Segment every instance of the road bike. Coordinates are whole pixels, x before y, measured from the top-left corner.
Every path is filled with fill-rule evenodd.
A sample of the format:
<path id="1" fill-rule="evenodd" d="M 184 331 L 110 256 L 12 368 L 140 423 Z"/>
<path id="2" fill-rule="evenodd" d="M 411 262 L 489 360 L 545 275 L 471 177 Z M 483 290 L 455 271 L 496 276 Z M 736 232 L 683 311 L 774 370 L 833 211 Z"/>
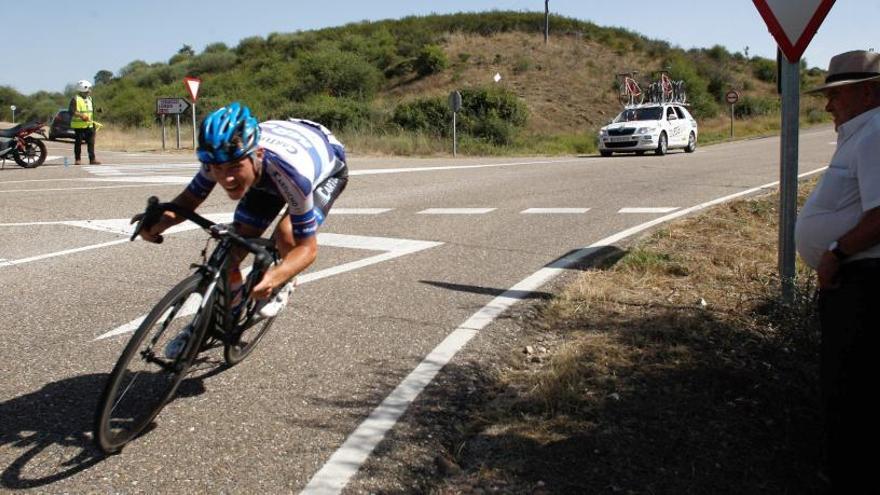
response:
<path id="1" fill-rule="evenodd" d="M 173 398 L 181 382 L 201 351 L 223 345 L 225 362 L 231 367 L 247 357 L 272 326 L 275 317 L 261 318 L 259 310 L 265 302 L 251 299 L 251 291 L 270 267 L 281 259 L 272 239 L 240 237 L 229 225 L 216 223 L 172 203 L 160 203 L 156 197 L 150 197 L 146 209 L 131 238 L 135 239 L 143 229 L 156 224 L 164 211 L 170 211 L 198 225 L 211 236 L 201 254 L 202 262 L 192 265 L 194 272 L 171 289 L 144 318 L 126 346 L 108 379 L 97 409 L 95 429 L 95 440 L 100 449 L 108 454 L 116 453 L 150 426 L 157 415 Z M 252 263 L 249 271 L 243 268 L 244 277 L 239 303 L 230 286 L 227 272 L 235 253 Z M 166 344 L 183 332 L 190 332 L 184 348 L 173 357 L 167 355 Z M 207 255 L 211 239 L 216 243 L 211 254 Z"/>
<path id="2" fill-rule="evenodd" d="M 640 104 L 644 101 L 644 95 L 635 78 L 636 72 L 634 71 L 629 73 L 623 73 L 617 74 L 619 94 L 618 98 L 621 104 L 625 106 L 630 106 Z"/>
<path id="3" fill-rule="evenodd" d="M 680 80 L 671 80 L 668 75 L 668 71 L 662 70 L 655 73 L 660 75 L 657 81 L 653 82 L 648 86 L 647 95 L 648 101 L 652 103 L 678 103 L 685 104 L 687 100 L 687 95 L 685 89 L 684 81 Z"/>

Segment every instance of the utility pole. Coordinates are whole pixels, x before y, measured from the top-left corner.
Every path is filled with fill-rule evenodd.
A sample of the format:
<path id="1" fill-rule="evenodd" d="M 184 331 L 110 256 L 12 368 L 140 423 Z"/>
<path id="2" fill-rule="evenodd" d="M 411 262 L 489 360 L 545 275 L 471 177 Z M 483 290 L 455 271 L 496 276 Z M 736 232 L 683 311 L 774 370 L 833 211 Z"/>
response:
<path id="1" fill-rule="evenodd" d="M 549 34 L 549 0 L 545 0 L 545 23 L 544 36 L 544 40 L 545 46 L 548 42 Z"/>

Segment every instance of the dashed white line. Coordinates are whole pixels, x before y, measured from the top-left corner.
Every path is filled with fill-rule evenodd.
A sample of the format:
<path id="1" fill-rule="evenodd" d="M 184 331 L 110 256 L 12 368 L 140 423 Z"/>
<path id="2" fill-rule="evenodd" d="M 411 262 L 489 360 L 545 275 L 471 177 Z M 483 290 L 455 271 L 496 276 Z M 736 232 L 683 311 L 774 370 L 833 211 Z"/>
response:
<path id="1" fill-rule="evenodd" d="M 418 214 L 435 215 L 476 215 L 485 214 L 496 210 L 496 208 L 430 208 L 418 212 Z"/>
<path id="2" fill-rule="evenodd" d="M 330 210 L 330 215 L 377 215 L 388 212 L 393 210 L 393 208 L 334 208 Z"/>
<path id="3" fill-rule="evenodd" d="M 591 208 L 529 208 L 520 212 L 522 214 L 582 214 L 588 212 Z"/>
<path id="4" fill-rule="evenodd" d="M 617 213 L 623 213 L 627 214 L 631 213 L 636 214 L 641 214 L 648 213 L 646 214 L 659 213 L 668 213 L 679 209 L 679 207 L 626 207 L 620 209 Z"/>

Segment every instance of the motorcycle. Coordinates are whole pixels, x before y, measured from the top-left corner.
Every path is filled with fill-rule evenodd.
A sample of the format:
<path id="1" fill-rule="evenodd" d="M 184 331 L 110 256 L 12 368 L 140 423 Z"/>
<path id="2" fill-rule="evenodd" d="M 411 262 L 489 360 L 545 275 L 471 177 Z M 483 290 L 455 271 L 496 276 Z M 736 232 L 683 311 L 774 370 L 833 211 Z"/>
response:
<path id="1" fill-rule="evenodd" d="M 36 120 L 7 129 L 0 130 L 0 159 L 2 163 L 1 168 L 5 168 L 5 161 L 10 157 L 20 166 L 24 168 L 34 168 L 43 164 L 47 156 L 47 148 L 43 141 L 32 136 L 32 134 L 39 134 L 46 138 L 43 128 L 44 123 Z"/>

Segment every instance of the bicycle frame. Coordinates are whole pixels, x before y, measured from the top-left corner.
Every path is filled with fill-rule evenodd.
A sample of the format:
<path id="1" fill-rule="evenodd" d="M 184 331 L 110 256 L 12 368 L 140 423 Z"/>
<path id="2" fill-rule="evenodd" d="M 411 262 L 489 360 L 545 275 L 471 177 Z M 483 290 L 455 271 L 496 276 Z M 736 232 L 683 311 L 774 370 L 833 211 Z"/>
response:
<path id="1" fill-rule="evenodd" d="M 209 258 L 203 250 L 204 263 L 191 266 L 207 274 L 211 281 L 199 310 L 204 310 L 207 303 L 214 300 L 213 297 L 220 286 L 221 305 L 217 314 L 222 315 L 221 329 L 222 337 L 225 343 L 231 338 L 236 327 L 232 317 L 232 301 L 234 297 L 228 279 L 228 265 L 232 257 L 231 253 L 237 245 L 254 254 L 254 268 L 257 273 L 263 273 L 268 266 L 277 261 L 277 255 L 260 245 L 270 243 L 266 238 L 248 239 L 240 236 L 227 225 L 215 223 L 192 211 L 184 209 L 173 203 L 160 203 L 155 196 L 148 199 L 148 205 L 144 215 L 134 230 L 131 239 L 135 239 L 143 228 L 156 224 L 164 211 L 170 211 L 202 227 L 210 236 L 219 241 Z M 253 285 L 259 281 L 249 274 L 244 283 L 245 292 L 249 293 Z M 251 310 L 244 318 L 242 327 L 246 327 L 254 315 Z M 160 236 L 159 243 L 163 242 Z M 216 336 L 216 332 L 211 332 Z"/>

